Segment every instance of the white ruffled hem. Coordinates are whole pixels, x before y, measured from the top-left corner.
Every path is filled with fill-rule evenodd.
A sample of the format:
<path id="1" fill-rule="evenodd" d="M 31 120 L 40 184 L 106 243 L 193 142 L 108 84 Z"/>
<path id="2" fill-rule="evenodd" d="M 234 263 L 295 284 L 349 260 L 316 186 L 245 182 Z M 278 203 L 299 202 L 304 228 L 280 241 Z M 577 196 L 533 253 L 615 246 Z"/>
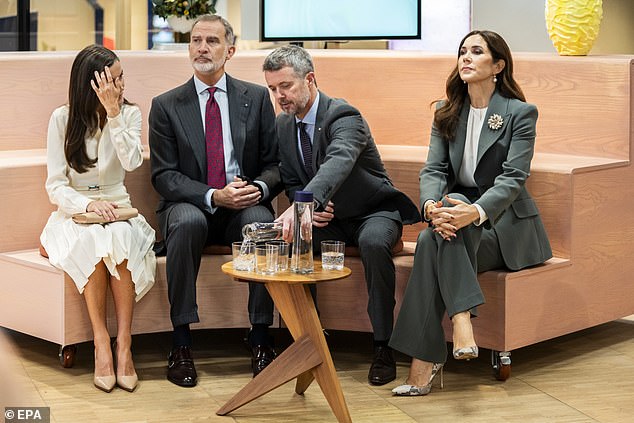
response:
<path id="1" fill-rule="evenodd" d="M 127 269 L 131 272 L 132 280 L 135 286 L 136 301 L 140 300 L 154 284 L 156 271 L 156 259 L 152 249 L 155 239 L 155 232 L 141 215 L 126 221 L 103 224 L 77 224 L 60 212 L 54 212 L 50 217 L 40 238 L 42 244 L 46 250 L 51 264 L 67 273 L 75 283 L 81 294 L 88 282 L 88 277 L 94 272 L 97 264 L 103 260 L 110 274 L 120 279 L 116 266 L 127 260 Z"/>

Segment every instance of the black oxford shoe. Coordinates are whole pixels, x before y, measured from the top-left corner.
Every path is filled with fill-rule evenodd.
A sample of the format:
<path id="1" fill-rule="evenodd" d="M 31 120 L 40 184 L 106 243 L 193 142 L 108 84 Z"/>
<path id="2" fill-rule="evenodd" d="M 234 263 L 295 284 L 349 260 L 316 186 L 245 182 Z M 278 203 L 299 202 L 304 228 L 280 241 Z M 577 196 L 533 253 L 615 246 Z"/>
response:
<path id="1" fill-rule="evenodd" d="M 197 375 L 192 357 L 191 348 L 188 346 L 180 346 L 173 349 L 172 350 L 168 358 L 168 362 L 167 379 L 171 382 L 179 386 L 186 387 L 194 387 L 197 383 Z"/>
<path id="2" fill-rule="evenodd" d="M 274 350 L 271 346 L 265 345 L 258 345 L 252 347 L 252 365 L 253 377 L 255 377 L 263 370 L 276 358 L 276 354 Z"/>
<path id="3" fill-rule="evenodd" d="M 375 348 L 375 356 L 368 374 L 368 380 L 371 385 L 382 386 L 396 379 L 396 364 L 393 355 L 393 350 L 387 346 L 380 346 Z"/>

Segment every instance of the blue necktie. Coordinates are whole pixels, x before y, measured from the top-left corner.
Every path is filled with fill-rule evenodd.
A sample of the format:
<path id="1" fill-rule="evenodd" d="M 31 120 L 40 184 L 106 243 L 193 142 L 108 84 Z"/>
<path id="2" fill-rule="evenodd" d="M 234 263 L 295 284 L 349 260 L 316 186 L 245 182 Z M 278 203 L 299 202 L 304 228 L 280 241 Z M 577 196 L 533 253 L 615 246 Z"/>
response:
<path id="1" fill-rule="evenodd" d="M 306 131 L 306 124 L 303 122 L 298 122 L 299 131 L 301 148 L 303 157 L 303 161 L 304 167 L 308 175 L 311 180 L 314 175 L 312 164 L 312 146 L 309 135 Z"/>

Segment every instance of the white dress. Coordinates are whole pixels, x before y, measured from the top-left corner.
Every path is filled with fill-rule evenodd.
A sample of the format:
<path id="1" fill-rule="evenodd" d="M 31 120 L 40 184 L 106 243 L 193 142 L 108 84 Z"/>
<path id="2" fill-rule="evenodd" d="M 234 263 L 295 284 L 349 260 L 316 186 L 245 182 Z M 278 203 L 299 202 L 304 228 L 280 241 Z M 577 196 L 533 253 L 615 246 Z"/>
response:
<path id="1" fill-rule="evenodd" d="M 103 260 L 111 275 L 119 278 L 116 266 L 126 259 L 135 287 L 137 302 L 154 284 L 156 269 L 156 259 L 152 249 L 155 239 L 155 232 L 141 215 L 126 221 L 103 224 L 77 224 L 71 219 L 72 214 L 85 212 L 88 204 L 95 199 L 113 202 L 122 207 L 132 207 L 124 182 L 125 173 L 139 167 L 142 163 L 141 128 L 141 112 L 137 106 L 123 105 L 120 114 L 114 118 L 109 118 L 103 129 L 85 140 L 88 157 L 97 159 L 95 166 L 80 174 L 68 166 L 64 151 L 64 136 L 69 110 L 68 106 L 61 106 L 54 111 L 49 122 L 47 145 L 47 171 L 46 188 L 50 201 L 59 208 L 51 214 L 40 238 L 42 245 L 46 249 L 51 264 L 67 273 L 73 280 L 81 293 L 99 261 Z"/>

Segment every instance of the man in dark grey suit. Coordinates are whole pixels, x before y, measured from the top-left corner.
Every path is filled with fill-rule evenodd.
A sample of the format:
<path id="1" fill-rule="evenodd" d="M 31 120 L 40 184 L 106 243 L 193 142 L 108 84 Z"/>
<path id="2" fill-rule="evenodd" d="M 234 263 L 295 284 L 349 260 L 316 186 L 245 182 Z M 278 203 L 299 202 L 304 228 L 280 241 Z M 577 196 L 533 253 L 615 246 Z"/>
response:
<path id="1" fill-rule="evenodd" d="M 343 240 L 349 245 L 358 245 L 364 267 L 369 296 L 368 312 L 374 332 L 375 356 L 368 375 L 369 383 L 382 386 L 396 378 L 396 367 L 392 352 L 387 344 L 391 336 L 394 316 L 395 269 L 392 259 L 392 249 L 400 239 L 403 224 L 412 224 L 421 220 L 420 213 L 411 200 L 393 186 L 386 172 L 368 126 L 359 111 L 341 99 L 332 99 L 317 89 L 314 68 L 311 57 L 302 47 L 284 46 L 275 50 L 266 58 L 263 68 L 268 86 L 284 112 L 276 119 L 276 131 L 280 153 L 280 172 L 288 197 L 292 200 L 297 190 L 312 191 L 315 201 L 313 244 L 317 251 L 320 247 L 320 241 L 327 239 Z M 290 208 L 277 219 L 284 223 L 285 238 L 290 238 L 294 215 Z"/>
<path id="2" fill-rule="evenodd" d="M 189 53 L 195 76 L 184 84 L 153 99 L 149 119 L 152 174 L 152 182 L 161 197 L 157 212 L 161 231 L 165 241 L 167 257 L 166 265 L 171 318 L 174 328 L 173 347 L 168 360 L 168 379 L 179 386 L 195 386 L 197 377 L 191 353 L 192 340 L 188 324 L 199 321 L 196 300 L 196 280 L 204 246 L 210 244 L 228 244 L 241 239 L 241 229 L 247 222 L 273 222 L 273 212 L 270 201 L 281 191 L 274 126 L 274 112 L 267 88 L 231 78 L 224 70 L 225 63 L 235 52 L 235 38 L 231 25 L 220 16 L 206 15 L 197 19 L 193 25 Z M 275 357 L 268 334 L 268 328 L 272 323 L 273 303 L 261 284 L 252 284 L 249 296 L 249 315 L 252 327 L 248 340 L 252 347 L 254 376 Z"/>

